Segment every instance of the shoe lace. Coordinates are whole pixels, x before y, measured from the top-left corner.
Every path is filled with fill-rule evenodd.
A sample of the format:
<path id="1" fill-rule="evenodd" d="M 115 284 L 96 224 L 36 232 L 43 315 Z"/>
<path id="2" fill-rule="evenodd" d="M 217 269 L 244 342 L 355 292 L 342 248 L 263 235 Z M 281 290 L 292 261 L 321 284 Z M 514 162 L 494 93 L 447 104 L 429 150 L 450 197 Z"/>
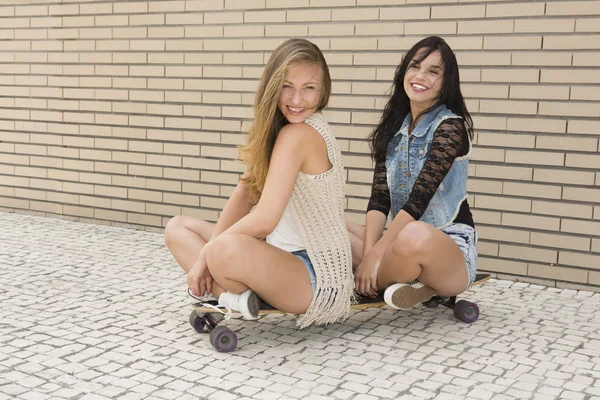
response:
<path id="1" fill-rule="evenodd" d="M 199 296 L 194 295 L 188 287 L 187 293 L 188 291 L 188 295 L 197 300 L 201 302 L 203 307 L 209 308 L 214 310 L 224 315 L 224 320 L 226 320 L 230 319 L 232 314 L 232 310 L 230 307 L 226 306 L 220 306 L 222 307 L 211 305 L 213 304 L 206 303 L 204 299 Z M 222 308 L 225 308 L 226 312 L 223 311 Z"/>

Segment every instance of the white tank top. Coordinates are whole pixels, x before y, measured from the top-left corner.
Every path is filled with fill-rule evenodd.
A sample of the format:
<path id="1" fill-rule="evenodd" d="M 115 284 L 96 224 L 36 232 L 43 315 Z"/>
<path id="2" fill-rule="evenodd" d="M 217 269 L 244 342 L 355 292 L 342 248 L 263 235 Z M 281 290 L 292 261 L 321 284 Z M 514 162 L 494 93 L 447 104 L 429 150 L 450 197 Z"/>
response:
<path id="1" fill-rule="evenodd" d="M 306 249 L 306 247 L 299 232 L 298 228 L 290 212 L 288 203 L 278 224 L 274 231 L 266 237 L 266 242 L 272 245 L 289 252 Z"/>

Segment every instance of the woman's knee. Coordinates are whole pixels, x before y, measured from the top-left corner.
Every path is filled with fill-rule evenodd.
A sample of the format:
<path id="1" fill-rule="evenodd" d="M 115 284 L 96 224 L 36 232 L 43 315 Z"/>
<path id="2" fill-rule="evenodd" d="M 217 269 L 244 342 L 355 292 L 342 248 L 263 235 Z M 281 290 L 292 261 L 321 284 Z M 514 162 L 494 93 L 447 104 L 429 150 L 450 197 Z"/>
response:
<path id="1" fill-rule="evenodd" d="M 221 234 L 207 243 L 203 251 L 205 252 L 207 264 L 209 269 L 212 273 L 218 269 L 221 273 L 227 273 L 230 269 L 238 264 L 235 259 L 236 255 L 239 254 L 239 250 L 242 246 L 241 241 L 241 235 L 231 234 Z"/>
<path id="2" fill-rule="evenodd" d="M 164 236 L 165 244 L 170 248 L 174 242 L 177 236 L 177 232 L 181 230 L 181 229 L 185 229 L 184 222 L 183 224 L 184 217 L 179 215 L 171 218 L 165 227 L 164 232 Z"/>
<path id="3" fill-rule="evenodd" d="M 394 253 L 405 258 L 413 258 L 426 251 L 431 241 L 431 226 L 425 222 L 415 221 L 407 224 L 398 235 L 392 244 Z"/>

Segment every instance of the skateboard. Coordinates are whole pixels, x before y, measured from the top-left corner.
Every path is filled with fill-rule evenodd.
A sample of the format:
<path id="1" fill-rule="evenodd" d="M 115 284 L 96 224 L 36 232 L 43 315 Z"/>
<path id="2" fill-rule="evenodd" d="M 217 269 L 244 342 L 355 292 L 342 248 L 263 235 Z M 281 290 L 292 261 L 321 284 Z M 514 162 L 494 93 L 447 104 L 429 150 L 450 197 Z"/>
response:
<path id="1" fill-rule="evenodd" d="M 189 321 L 192 327 L 199 333 L 210 333 L 210 344 L 219 352 L 231 352 L 237 347 L 238 339 L 236 333 L 226 326 L 218 326 L 219 322 L 230 317 L 224 312 L 216 312 L 218 302 L 214 301 L 198 302 L 191 305 L 193 309 L 189 317 Z M 461 321 L 468 323 L 473 323 L 479 318 L 479 309 L 477 304 L 464 300 L 457 301 L 456 296 L 448 297 L 436 296 L 422 303 L 426 308 L 434 308 L 440 305 L 453 310 L 454 317 Z M 383 299 L 383 291 L 376 298 L 362 297 L 357 304 L 352 304 L 351 309 L 356 310 L 364 309 L 374 307 L 380 307 L 386 305 Z M 262 300 L 259 316 L 270 314 L 285 314 L 281 311 L 276 309 Z M 481 273 L 477 274 L 472 286 L 479 285 L 490 279 L 490 274 L 485 274 Z M 232 310 L 231 313 L 237 314 L 237 312 Z"/>

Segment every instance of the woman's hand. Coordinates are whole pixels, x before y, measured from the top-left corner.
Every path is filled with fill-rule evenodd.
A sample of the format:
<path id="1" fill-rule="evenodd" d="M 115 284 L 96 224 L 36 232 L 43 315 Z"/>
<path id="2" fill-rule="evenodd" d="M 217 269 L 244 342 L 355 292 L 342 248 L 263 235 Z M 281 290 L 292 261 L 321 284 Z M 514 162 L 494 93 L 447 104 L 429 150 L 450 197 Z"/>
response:
<path id="1" fill-rule="evenodd" d="M 187 283 L 190 290 L 194 295 L 198 296 L 202 296 L 208 293 L 211 293 L 213 279 L 207 266 L 206 259 L 204 252 L 201 251 L 198 260 L 188 273 Z"/>
<path id="2" fill-rule="evenodd" d="M 370 251 L 363 259 L 362 263 L 357 268 L 355 272 L 355 290 L 360 294 L 365 296 L 376 297 L 379 289 L 377 286 L 377 278 L 379 267 L 383 256 Z"/>

